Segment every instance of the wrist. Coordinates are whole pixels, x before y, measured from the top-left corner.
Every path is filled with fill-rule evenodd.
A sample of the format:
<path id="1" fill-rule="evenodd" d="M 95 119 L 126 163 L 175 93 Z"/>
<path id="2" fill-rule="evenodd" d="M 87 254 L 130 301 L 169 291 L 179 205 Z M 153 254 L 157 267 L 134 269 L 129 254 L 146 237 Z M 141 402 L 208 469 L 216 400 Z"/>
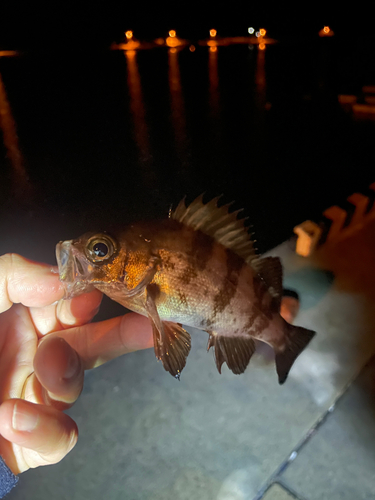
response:
<path id="1" fill-rule="evenodd" d="M 13 474 L 11 470 L 8 468 L 0 454 L 0 498 L 3 498 L 6 494 L 10 492 L 13 487 L 17 484 L 19 478 Z"/>

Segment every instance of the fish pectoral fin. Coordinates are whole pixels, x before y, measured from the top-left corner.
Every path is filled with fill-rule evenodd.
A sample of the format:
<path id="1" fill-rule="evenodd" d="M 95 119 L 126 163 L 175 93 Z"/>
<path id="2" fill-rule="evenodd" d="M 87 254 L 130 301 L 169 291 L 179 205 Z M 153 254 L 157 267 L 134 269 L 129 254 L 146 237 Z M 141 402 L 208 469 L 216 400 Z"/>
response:
<path id="1" fill-rule="evenodd" d="M 208 345 L 208 350 L 213 346 L 214 348 L 216 365 L 220 374 L 221 372 L 221 367 L 224 362 L 226 362 L 229 369 L 235 374 L 240 374 L 244 372 L 255 350 L 255 343 L 251 337 L 238 336 L 232 337 L 211 333 L 210 334 Z"/>
<path id="2" fill-rule="evenodd" d="M 190 351 L 191 345 L 191 338 L 189 334 L 180 324 L 172 322 L 162 321 L 159 316 L 156 305 L 151 294 L 147 294 L 146 309 L 152 325 L 154 341 L 154 349 L 157 359 L 162 361 L 164 369 L 176 378 L 180 379 L 180 374 L 186 363 L 186 359 Z"/>
<path id="3" fill-rule="evenodd" d="M 189 333 L 179 324 L 171 322 L 162 322 L 164 329 L 164 340 L 162 344 L 155 343 L 155 329 L 154 332 L 154 339 L 155 353 L 158 359 L 162 361 L 164 369 L 170 373 L 175 377 L 179 379 L 180 378 L 180 374 L 186 363 L 186 359 L 190 351 L 191 345 L 191 338 Z"/>

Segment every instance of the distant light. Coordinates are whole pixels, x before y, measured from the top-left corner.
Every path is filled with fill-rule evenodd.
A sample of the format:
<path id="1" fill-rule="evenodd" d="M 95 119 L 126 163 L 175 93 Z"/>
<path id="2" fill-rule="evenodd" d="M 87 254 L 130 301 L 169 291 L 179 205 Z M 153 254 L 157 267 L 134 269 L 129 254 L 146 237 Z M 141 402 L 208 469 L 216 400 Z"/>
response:
<path id="1" fill-rule="evenodd" d="M 260 32 L 258 31 L 255 33 L 256 37 L 259 37 L 260 36 Z"/>
<path id="2" fill-rule="evenodd" d="M 260 29 L 259 34 L 260 32 L 260 36 L 264 37 L 266 34 L 266 30 L 264 29 Z"/>
<path id="3" fill-rule="evenodd" d="M 196 49 L 194 45 L 190 45 L 189 48 L 190 51 L 193 52 L 196 50 Z"/>
<path id="4" fill-rule="evenodd" d="M 319 36 L 322 37 L 330 37 L 334 36 L 334 33 L 332 29 L 328 26 L 324 26 L 319 32 Z"/>
<path id="5" fill-rule="evenodd" d="M 174 37 L 176 37 L 176 31 L 174 30 L 170 30 L 169 32 L 169 36 L 173 38 Z"/>
<path id="6" fill-rule="evenodd" d="M 259 44 L 259 49 L 261 50 L 265 50 L 266 47 L 265 42 L 264 44 L 263 42 Z"/>
<path id="7" fill-rule="evenodd" d="M 140 46 L 140 42 L 132 39 L 128 39 L 127 43 L 122 44 L 122 49 L 128 51 L 133 51 Z"/>
<path id="8" fill-rule="evenodd" d="M 169 49 L 172 54 L 176 53 L 177 51 L 178 50 L 174 47 Z"/>
<path id="9" fill-rule="evenodd" d="M 155 41 L 156 44 L 160 45 L 164 45 L 165 41 L 164 38 L 157 38 Z"/>
<path id="10" fill-rule="evenodd" d="M 209 49 L 210 52 L 217 52 L 217 46 L 210 46 Z"/>
<path id="11" fill-rule="evenodd" d="M 254 29 L 253 27 L 249 27 L 248 29 L 248 33 L 251 34 L 253 34 L 255 30 Z"/>
<path id="12" fill-rule="evenodd" d="M 217 33 L 217 30 L 213 29 L 211 29 L 210 32 L 210 36 L 212 37 L 216 37 Z"/>
<path id="13" fill-rule="evenodd" d="M 181 45 L 181 41 L 176 37 L 167 37 L 166 42 L 166 44 L 170 47 L 175 47 Z"/>
<path id="14" fill-rule="evenodd" d="M 133 36 L 133 32 L 130 30 L 129 30 L 125 32 L 125 35 L 127 39 L 131 39 Z"/>

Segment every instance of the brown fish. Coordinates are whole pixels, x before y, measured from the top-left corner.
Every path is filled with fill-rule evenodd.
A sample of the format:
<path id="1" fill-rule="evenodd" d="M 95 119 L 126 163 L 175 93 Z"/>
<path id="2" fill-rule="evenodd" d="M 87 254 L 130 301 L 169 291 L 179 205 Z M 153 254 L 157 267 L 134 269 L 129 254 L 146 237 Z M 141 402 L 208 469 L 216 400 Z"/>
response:
<path id="1" fill-rule="evenodd" d="M 186 207 L 184 199 L 165 221 L 135 224 L 117 233 L 86 234 L 75 240 L 61 242 L 57 245 L 56 252 L 61 281 L 66 285 L 66 298 L 71 298 L 94 287 L 129 309 L 149 317 L 152 324 L 156 358 L 161 360 L 165 369 L 178 378 L 185 365 L 191 344 L 190 336 L 182 324 L 206 331 L 209 335 L 208 348 L 214 347 L 217 368 L 220 373 L 224 361 L 235 375 L 244 372 L 255 350 L 254 338 L 272 346 L 275 352 L 276 367 L 280 384 L 284 383 L 295 360 L 316 333 L 312 331 L 290 325 L 279 315 L 282 292 L 282 265 L 277 257 L 261 258 L 257 256 L 243 219 L 238 220 L 238 212 L 228 213 L 229 205 L 217 208 L 218 197 L 205 205 L 201 196 Z"/>

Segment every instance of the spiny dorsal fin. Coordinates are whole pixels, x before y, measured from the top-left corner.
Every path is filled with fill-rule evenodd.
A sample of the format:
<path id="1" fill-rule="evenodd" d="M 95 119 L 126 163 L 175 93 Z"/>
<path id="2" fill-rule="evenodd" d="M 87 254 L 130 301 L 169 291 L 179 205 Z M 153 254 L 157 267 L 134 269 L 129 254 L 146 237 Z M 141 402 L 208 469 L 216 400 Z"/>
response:
<path id="1" fill-rule="evenodd" d="M 174 211 L 170 212 L 170 217 L 196 230 L 199 230 L 215 239 L 215 240 L 241 257 L 249 264 L 257 257 L 253 244 L 245 224 L 245 219 L 238 219 L 237 217 L 240 210 L 230 213 L 228 211 L 231 203 L 218 208 L 217 203 L 220 197 L 216 197 L 204 205 L 203 200 L 203 194 L 197 198 L 186 208 L 185 199 L 182 200 Z"/>

